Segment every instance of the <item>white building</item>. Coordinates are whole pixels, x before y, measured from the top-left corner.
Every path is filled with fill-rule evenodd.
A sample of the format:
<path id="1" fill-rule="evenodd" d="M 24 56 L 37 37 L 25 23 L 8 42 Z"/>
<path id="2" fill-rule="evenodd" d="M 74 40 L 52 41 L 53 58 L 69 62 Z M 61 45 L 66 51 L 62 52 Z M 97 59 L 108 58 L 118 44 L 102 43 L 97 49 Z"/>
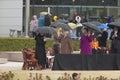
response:
<path id="1" fill-rule="evenodd" d="M 21 30 L 22 30 L 22 22 L 23 8 L 23 0 L 0 0 L 0 37 L 9 37 L 10 29 Z M 16 32 L 15 33 L 16 35 Z"/>

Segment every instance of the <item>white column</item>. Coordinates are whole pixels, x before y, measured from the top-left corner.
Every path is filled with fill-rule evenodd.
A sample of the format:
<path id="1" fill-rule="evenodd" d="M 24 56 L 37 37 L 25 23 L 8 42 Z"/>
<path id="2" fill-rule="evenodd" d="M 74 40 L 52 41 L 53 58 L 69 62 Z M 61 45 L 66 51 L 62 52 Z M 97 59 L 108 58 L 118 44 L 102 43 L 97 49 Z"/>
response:
<path id="1" fill-rule="evenodd" d="M 48 7 L 48 12 L 50 15 L 50 7 Z"/>
<path id="2" fill-rule="evenodd" d="M 30 9 L 30 0 L 26 0 L 25 4 L 26 2 L 25 7 L 25 37 L 28 37 L 28 31 L 29 21 Z"/>
<path id="3" fill-rule="evenodd" d="M 120 6 L 120 0 L 118 0 L 118 6 Z"/>
<path id="4" fill-rule="evenodd" d="M 108 6 L 107 9 L 107 16 L 110 16 L 110 11 Z"/>
<path id="5" fill-rule="evenodd" d="M 99 14 L 99 9 L 97 9 L 97 16 L 101 16 Z"/>
<path id="6" fill-rule="evenodd" d="M 118 0 L 118 7 L 120 7 L 120 0 Z M 118 15 L 120 15 L 120 8 L 118 8 Z M 120 18 L 117 20 L 120 21 Z"/>

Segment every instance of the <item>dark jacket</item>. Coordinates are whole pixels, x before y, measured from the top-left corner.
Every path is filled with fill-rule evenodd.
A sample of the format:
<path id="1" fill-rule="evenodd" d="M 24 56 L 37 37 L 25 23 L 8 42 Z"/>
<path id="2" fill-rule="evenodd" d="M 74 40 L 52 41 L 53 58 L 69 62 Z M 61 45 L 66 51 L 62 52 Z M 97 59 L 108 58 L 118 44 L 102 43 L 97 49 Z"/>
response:
<path id="1" fill-rule="evenodd" d="M 98 38 L 99 42 L 99 46 L 102 47 L 106 47 L 107 43 L 108 33 L 105 31 L 101 34 L 102 36 Z"/>
<path id="2" fill-rule="evenodd" d="M 35 54 L 37 61 L 38 59 L 38 63 L 41 65 L 45 65 L 46 63 L 46 55 L 45 46 L 46 42 L 44 40 L 44 36 L 43 36 L 39 34 L 40 35 L 37 35 L 35 39 L 36 41 L 36 56 Z"/>
<path id="3" fill-rule="evenodd" d="M 110 39 L 112 40 L 111 47 L 112 53 L 119 53 L 120 55 L 120 29 L 117 34 L 117 37 L 113 37 L 114 33 L 114 30 L 111 34 Z"/>

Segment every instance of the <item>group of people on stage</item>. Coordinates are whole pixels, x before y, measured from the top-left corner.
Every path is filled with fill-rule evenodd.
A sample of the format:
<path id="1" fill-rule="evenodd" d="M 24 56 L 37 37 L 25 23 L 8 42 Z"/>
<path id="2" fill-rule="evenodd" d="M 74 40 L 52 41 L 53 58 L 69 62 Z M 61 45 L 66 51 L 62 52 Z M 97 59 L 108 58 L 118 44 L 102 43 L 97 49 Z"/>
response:
<path id="1" fill-rule="evenodd" d="M 103 31 L 102 34 L 97 35 L 97 36 L 93 33 L 94 34 L 90 34 L 88 29 L 86 28 L 84 28 L 83 31 L 83 35 L 81 37 L 80 44 L 81 54 L 98 54 L 96 53 L 100 54 L 98 53 L 104 53 L 102 51 L 103 49 L 107 49 L 107 42 L 108 34 L 106 30 Z M 112 52 L 110 53 L 118 54 L 120 53 L 120 47 L 119 49 L 120 45 L 120 29 L 118 27 L 114 27 L 113 31 L 112 31 L 110 36 L 111 44 L 108 45 L 110 45 L 110 49 L 108 51 L 110 50 Z M 109 53 L 111 52 L 107 52 Z"/>
<path id="2" fill-rule="evenodd" d="M 118 27 L 114 27 L 113 31 L 112 31 L 110 36 L 111 44 L 109 42 L 110 47 L 108 49 L 107 45 L 108 39 L 108 34 L 107 29 L 104 29 L 103 32 L 98 34 L 94 33 L 90 33 L 90 30 L 87 28 L 83 28 L 82 31 L 83 34 L 81 35 L 80 44 L 80 53 L 83 54 L 98 54 L 105 53 L 101 50 L 106 50 L 105 54 L 106 53 L 116 53 L 116 54 L 120 52 L 120 47 L 119 49 L 120 43 L 120 29 Z M 55 41 L 54 46 L 55 54 L 59 53 L 62 54 L 71 54 L 73 51 L 73 44 L 71 38 L 69 36 L 67 31 L 62 31 L 61 34 L 57 35 L 54 36 Z"/>
<path id="3" fill-rule="evenodd" d="M 63 54 L 68 54 L 73 52 L 73 46 L 72 41 L 69 36 L 68 36 L 66 31 L 63 31 L 61 32 L 59 38 L 57 35 L 53 37 L 55 38 L 54 49 L 55 49 L 54 52 L 56 54 L 61 53 L 59 54 L 65 53 Z M 46 51 L 45 47 L 46 41 L 44 37 L 44 34 L 41 34 L 41 33 L 37 35 L 35 39 L 36 41 L 36 50 L 35 48 L 36 52 L 36 59 L 37 59 L 39 64 L 40 64 L 42 68 L 45 68 L 46 66 L 46 61 L 47 63 L 46 59 L 47 61 L 46 56 Z"/>
<path id="4" fill-rule="evenodd" d="M 105 29 L 102 34 L 98 34 L 97 37 L 95 33 L 90 34 L 89 29 L 87 28 L 83 28 L 82 31 L 83 33 L 80 40 L 80 53 L 83 54 L 101 54 L 102 52 L 101 50 L 105 48 L 106 48 L 107 42 L 108 33 L 107 33 Z M 53 48 L 54 50 L 54 54 L 72 54 L 74 50 L 73 49 L 73 45 L 75 44 L 73 44 L 71 39 L 68 34 L 68 31 L 61 30 L 56 32 L 59 32 L 57 33 L 59 34 L 55 33 L 53 37 L 54 39 L 54 44 Z M 41 34 L 37 35 L 35 39 L 36 41 L 36 57 L 40 65 L 41 63 L 43 68 L 44 66 L 45 68 L 46 60 L 46 48 L 45 50 L 46 39 L 44 38 L 44 34 Z M 120 31 L 119 31 L 120 29 L 116 27 L 115 27 L 112 33 L 111 34 L 110 39 L 112 40 L 111 45 L 112 54 L 113 53 L 120 53 L 120 47 L 119 49 L 120 43 Z"/>
<path id="5" fill-rule="evenodd" d="M 54 48 L 53 46 L 54 50 L 54 54 L 60 54 L 58 53 L 63 54 L 71 54 L 73 51 L 73 44 L 71 38 L 69 36 L 67 31 L 61 30 L 59 31 L 58 29 L 58 35 L 56 32 L 54 35 Z"/>
<path id="6" fill-rule="evenodd" d="M 107 41 L 108 35 L 107 31 L 105 30 L 101 33 L 97 35 L 98 34 L 92 33 L 91 35 L 88 28 L 84 28 L 83 31 L 83 35 L 81 37 L 80 44 L 81 54 L 98 54 L 102 53 L 101 48 L 106 48 Z"/>

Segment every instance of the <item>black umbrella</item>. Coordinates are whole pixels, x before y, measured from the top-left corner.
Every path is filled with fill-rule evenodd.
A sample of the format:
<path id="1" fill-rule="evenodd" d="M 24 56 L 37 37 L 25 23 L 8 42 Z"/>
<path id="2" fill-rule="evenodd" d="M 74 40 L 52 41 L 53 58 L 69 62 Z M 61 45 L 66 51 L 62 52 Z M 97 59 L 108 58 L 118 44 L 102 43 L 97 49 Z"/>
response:
<path id="1" fill-rule="evenodd" d="M 82 24 L 84 25 L 84 26 L 89 28 L 95 31 L 100 32 L 102 31 L 96 27 L 99 25 L 93 24 L 93 22 L 86 22 Z"/>
<path id="2" fill-rule="evenodd" d="M 99 19 L 99 17 L 97 16 L 90 16 L 89 19 Z"/>
<path id="3" fill-rule="evenodd" d="M 62 22 L 57 21 L 55 22 L 54 22 L 49 26 L 53 27 L 57 27 L 59 23 L 60 25 Z"/>
<path id="4" fill-rule="evenodd" d="M 60 19 L 56 21 L 52 24 L 63 23 L 67 24 L 69 21 L 68 20 Z"/>
<path id="5" fill-rule="evenodd" d="M 66 19 L 70 16 L 67 14 L 61 14 L 60 17 L 60 19 Z"/>
<path id="6" fill-rule="evenodd" d="M 120 22 L 112 22 L 107 24 L 109 25 L 108 26 L 112 28 L 116 27 L 120 28 Z"/>
<path id="7" fill-rule="evenodd" d="M 60 19 L 55 22 L 67 23 L 66 24 L 69 22 L 68 20 Z"/>
<path id="8" fill-rule="evenodd" d="M 101 23 L 99 22 L 94 22 L 96 21 L 92 22 L 89 22 L 95 25 L 96 27 L 101 25 Z"/>
<path id="9" fill-rule="evenodd" d="M 55 23 L 51 24 L 51 27 L 58 27 L 64 29 L 66 31 L 67 31 L 71 30 L 70 26 L 67 24 L 60 22 L 53 22 Z"/>
<path id="10" fill-rule="evenodd" d="M 38 28 L 37 28 L 35 32 L 38 34 L 41 33 L 45 34 L 46 33 L 52 34 L 57 32 L 56 31 L 54 28 L 50 27 L 40 27 Z"/>

